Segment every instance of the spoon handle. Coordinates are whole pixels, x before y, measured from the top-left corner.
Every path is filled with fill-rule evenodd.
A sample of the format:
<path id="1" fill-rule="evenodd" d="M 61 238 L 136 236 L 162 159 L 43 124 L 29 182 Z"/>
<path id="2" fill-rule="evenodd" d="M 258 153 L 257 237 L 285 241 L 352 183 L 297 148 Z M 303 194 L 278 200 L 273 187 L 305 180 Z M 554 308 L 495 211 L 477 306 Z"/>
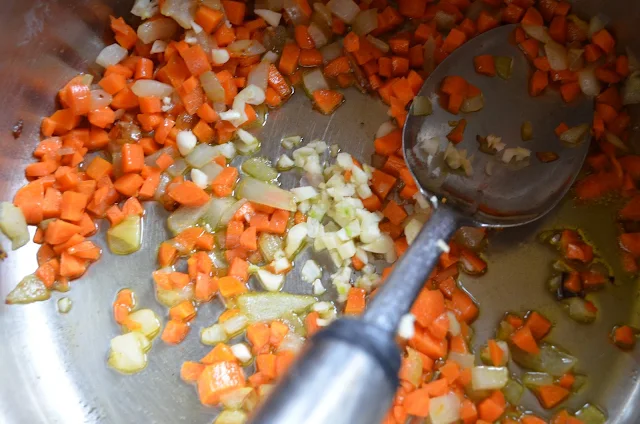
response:
<path id="1" fill-rule="evenodd" d="M 386 281 L 365 312 L 363 318 L 365 322 L 372 324 L 382 330 L 395 334 L 402 316 L 407 313 L 424 284 L 443 252 L 443 243 L 447 244 L 450 237 L 457 230 L 459 222 L 457 214 L 447 207 L 441 206 L 434 209 L 432 215 L 415 239 L 409 248 L 396 263 Z"/>

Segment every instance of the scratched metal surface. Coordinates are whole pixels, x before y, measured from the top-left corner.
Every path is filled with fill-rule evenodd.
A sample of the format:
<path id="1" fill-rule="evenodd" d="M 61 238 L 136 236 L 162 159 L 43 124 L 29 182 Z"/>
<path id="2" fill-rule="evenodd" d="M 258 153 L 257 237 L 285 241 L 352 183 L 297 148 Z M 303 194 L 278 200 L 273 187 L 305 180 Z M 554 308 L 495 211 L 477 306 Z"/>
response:
<path id="1" fill-rule="evenodd" d="M 145 219 L 143 250 L 123 258 L 106 254 L 67 294 L 54 293 L 51 300 L 26 306 L 0 306 L 0 422 L 7 423 L 210 423 L 216 412 L 199 404 L 194 389 L 179 381 L 179 367 L 182 360 L 200 358 L 208 349 L 198 342 L 198 329 L 212 322 L 222 309 L 217 303 L 203 307 L 191 334 L 181 346 L 169 347 L 155 341 L 146 370 L 134 376 L 123 376 L 106 367 L 108 341 L 119 332 L 111 317 L 110 305 L 118 289 L 131 286 L 139 296 L 141 306 L 153 308 L 163 318 L 167 312 L 154 299 L 150 273 L 155 267 L 155 246 L 166 237 L 162 211 L 152 208 Z M 481 278 L 464 278 L 464 284 L 481 304 L 481 316 L 476 326 L 478 345 L 490 335 L 504 310 L 523 311 L 533 307 L 548 314 L 555 322 L 552 339 L 576 354 L 580 361 L 578 370 L 591 376 L 588 386 L 568 403 L 574 408 L 589 400 L 608 410 L 611 424 L 638 423 L 640 414 L 635 407 L 640 397 L 637 375 L 639 353 L 622 353 L 607 343 L 606 334 L 612 325 L 625 322 L 640 327 L 636 282 L 625 282 L 598 295 L 596 302 L 601 311 L 600 320 L 588 327 L 571 322 L 541 287 L 549 271 L 550 250 L 530 242 L 540 228 L 568 225 L 580 225 L 606 258 L 615 259 L 614 217 L 606 208 L 576 206 L 566 201 L 553 216 L 534 226 L 504 231 L 491 237 L 488 252 L 489 272 Z M 103 42 L 109 13 L 124 14 L 132 2 L 4 0 L 0 19 L 3 29 L 0 66 L 0 200 L 10 200 L 18 187 L 24 184 L 23 170 L 37 141 L 40 116 L 52 113 L 55 91 L 71 76 L 90 67 Z M 385 109 L 377 100 L 349 91 L 346 104 L 329 118 L 313 112 L 307 99 L 299 93 L 282 110 L 271 113 L 267 124 L 260 132 L 264 155 L 274 159 L 281 153 L 280 138 L 287 135 L 303 135 L 306 140 L 323 139 L 364 160 L 370 158 L 372 135 L 385 117 Z M 600 10 L 616 19 L 616 30 L 622 39 L 631 40 L 640 15 L 637 2 L 590 0 L 576 3 L 590 14 Z M 4 297 L 23 276 L 35 271 L 37 245 L 29 244 L 0 263 L 0 299 Z M 285 290 L 309 293 L 311 288 L 300 282 L 296 270 L 288 277 Z M 73 307 L 67 315 L 57 313 L 56 300 L 65 295 L 73 300 Z M 14 141 L 9 131 L 19 118 L 26 122 L 22 137 Z M 299 177 L 291 173 L 282 177 L 283 185 L 292 186 Z M 524 404 L 539 413 L 536 402 L 529 394 Z M 9 241 L 0 235 L 0 243 L 7 250 Z M 104 236 L 99 235 L 96 241 L 105 248 Z M 330 265 L 326 258 L 319 258 L 323 265 Z"/>

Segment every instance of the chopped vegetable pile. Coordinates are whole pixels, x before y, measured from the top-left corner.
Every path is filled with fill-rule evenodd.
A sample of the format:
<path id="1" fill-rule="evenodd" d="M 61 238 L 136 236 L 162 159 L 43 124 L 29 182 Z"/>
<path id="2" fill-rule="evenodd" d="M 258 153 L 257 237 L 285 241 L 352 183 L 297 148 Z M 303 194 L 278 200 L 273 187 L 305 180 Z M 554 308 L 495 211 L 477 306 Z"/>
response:
<path id="1" fill-rule="evenodd" d="M 627 272 L 638 273 L 640 201 L 635 182 L 640 178 L 640 156 L 630 154 L 627 144 L 630 121 L 625 105 L 640 103 L 640 65 L 630 56 L 616 54 L 616 40 L 596 17 L 589 23 L 572 14 L 569 2 L 552 0 L 442 0 L 436 3 L 417 0 L 317 1 L 302 0 L 256 1 L 254 10 L 236 0 L 164 1 L 137 0 L 131 12 L 143 21 L 135 30 L 121 18 L 110 17 L 115 42 L 102 50 L 96 60 L 102 73 L 77 75 L 58 92 L 60 108 L 42 121 L 42 137 L 26 170 L 27 184 L 0 206 L 0 227 L 16 249 L 29 242 L 28 224 L 37 227 L 32 241 L 39 244 L 37 271 L 23 279 L 6 299 L 7 303 L 26 303 L 48 299 L 52 290 L 65 291 L 104 253 L 90 238 L 97 232 L 96 220 L 108 220 L 107 245 L 112 254 L 127 255 L 142 249 L 145 202 L 155 201 L 171 212 L 166 224 L 173 236 L 157 248 L 158 269 L 150 271 L 158 301 L 168 308 L 166 324 L 150 309 L 138 309 L 131 289 L 120 289 L 113 304 L 113 317 L 124 333 L 111 339 L 108 365 L 126 374 L 144 370 L 153 338 L 160 333 L 162 342 L 176 345 L 188 337 L 199 309 L 222 300 L 225 310 L 216 322 L 200 331 L 201 343 L 213 346 L 207 355 L 183 363 L 180 377 L 195 386 L 202 404 L 224 407 L 215 423 L 241 423 L 275 385 L 307 338 L 341 314 L 358 315 L 430 217 L 431 206 L 419 191 L 402 155 L 402 130 L 411 104 L 414 116 L 429 116 L 433 107 L 430 97 L 416 96 L 432 69 L 469 39 L 504 23 L 520 23 L 513 37 L 533 66 L 529 89 L 532 97 L 557 87 L 566 103 L 582 95 L 595 97 L 595 121 L 572 128 L 561 122 L 556 130 L 560 143 L 579 144 L 590 132 L 595 142 L 574 192 L 579 201 L 590 201 L 617 193 L 629 200 L 619 214 L 621 259 Z M 525 386 L 533 392 L 544 408 L 556 408 L 586 381 L 574 369 L 578 360 L 545 340 L 553 325 L 541 313 L 507 314 L 481 353 L 482 366 L 471 351 L 472 325 L 480 310 L 458 279 L 460 271 L 474 276 L 488 272 L 482 253 L 487 235 L 483 229 L 462 228 L 449 243 L 398 333 L 403 353 L 400 386 L 384 423 L 405 423 L 408 417 L 428 417 L 433 424 L 491 422 L 534 424 L 546 422 L 518 406 Z M 255 156 L 263 142 L 250 132 L 265 121 L 267 109 L 283 106 L 299 86 L 320 113 L 331 114 L 345 101 L 340 90 L 352 86 L 389 104 L 390 121 L 381 124 L 373 144 L 380 163 L 371 166 L 321 141 L 288 136 L 279 141 L 290 152 L 273 159 Z M 605 286 L 612 274 L 580 233 L 567 229 L 540 235 L 561 252 L 548 287 L 566 306 L 570 317 L 582 323 L 594 321 L 598 312 L 585 293 Z M 452 122 L 444 158 L 448 166 L 471 176 L 473 156 L 455 146 L 463 141 L 468 116 L 484 107 L 483 92 L 457 75 L 444 78 L 437 96 L 451 114 L 465 116 Z M 280 291 L 298 253 L 305 249 L 327 253 L 334 267 L 321 267 L 314 259 L 295 264 L 314 295 L 291 294 Z M 508 147 L 497 134 L 477 136 L 481 153 L 500 154 L 503 163 L 528 160 L 532 152 L 524 147 Z M 476 56 L 470 64 L 480 75 L 510 79 L 512 57 Z M 551 423 L 604 424 L 605 414 L 589 403 L 574 414 L 556 410 Z M 627 324 L 613 328 L 609 338 L 622 349 L 632 349 L 637 332 Z M 279 172 L 302 172 L 306 184 L 287 191 L 278 185 Z M 521 141 L 536 139 L 531 122 L 522 122 Z M 552 162 L 559 157 L 553 152 L 535 152 L 540 162 Z M 434 155 L 440 142 L 433 138 L 420 146 Z M 331 288 L 338 292 L 335 303 L 318 299 Z M 519 378 L 508 368 L 512 361 L 527 371 Z M 57 305 L 62 313 L 70 310 L 71 301 L 63 297 Z M 230 162 L 238 156 L 253 156 L 236 167 Z"/>

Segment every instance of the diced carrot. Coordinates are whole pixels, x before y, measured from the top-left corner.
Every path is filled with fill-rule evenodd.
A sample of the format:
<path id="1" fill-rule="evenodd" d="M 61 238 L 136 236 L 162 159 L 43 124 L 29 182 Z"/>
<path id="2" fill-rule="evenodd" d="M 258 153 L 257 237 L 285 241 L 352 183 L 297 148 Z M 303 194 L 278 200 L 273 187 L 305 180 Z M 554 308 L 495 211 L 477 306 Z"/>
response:
<path id="1" fill-rule="evenodd" d="M 113 184 L 114 188 L 120 193 L 124 195 L 129 197 L 137 195 L 138 191 L 144 182 L 144 179 L 138 174 L 132 173 L 130 174 L 126 174 L 118 178 Z"/>
<path id="2" fill-rule="evenodd" d="M 608 54 L 614 51 L 615 45 L 615 39 L 611 35 L 606 29 L 601 29 L 601 30 L 592 35 L 592 42 L 603 50 L 603 51 Z"/>
<path id="3" fill-rule="evenodd" d="M 337 91 L 333 90 L 320 89 L 313 92 L 313 97 L 315 106 L 324 114 L 330 114 L 334 112 L 340 105 L 343 101 L 344 97 L 343 94 Z"/>
<path id="4" fill-rule="evenodd" d="M 229 0 L 222 0 L 223 7 L 228 20 L 234 25 L 241 26 L 243 23 L 246 10 L 246 5 L 241 2 Z"/>
<path id="5" fill-rule="evenodd" d="M 565 388 L 555 385 L 546 385 L 544 386 L 540 386 L 537 391 L 538 398 L 539 398 L 544 408 L 549 409 L 553 408 L 565 400 L 569 395 L 569 391 Z"/>
<path id="6" fill-rule="evenodd" d="M 189 324 L 179 321 L 174 320 L 170 320 L 166 325 L 162 333 L 161 338 L 165 343 L 170 344 L 178 344 L 183 341 L 186 337 L 190 329 Z"/>
<path id="7" fill-rule="evenodd" d="M 393 187 L 395 186 L 397 179 L 394 177 L 376 169 L 374 169 L 372 175 L 371 183 L 372 189 L 381 199 L 386 199 L 386 198 Z"/>
<path id="8" fill-rule="evenodd" d="M 424 354 L 432 359 L 436 360 L 445 356 L 446 356 L 448 343 L 446 338 L 441 340 L 438 340 L 426 330 L 419 331 L 417 330 L 413 338 L 409 340 L 409 346 Z"/>
<path id="9" fill-rule="evenodd" d="M 474 57 L 474 64 L 476 72 L 480 74 L 492 77 L 496 75 L 495 61 L 493 55 L 482 55 Z"/>
<path id="10" fill-rule="evenodd" d="M 524 325 L 529 328 L 533 336 L 537 340 L 541 340 L 547 335 L 550 330 L 552 325 L 550 321 L 546 318 L 537 312 L 533 311 L 526 317 Z"/>
<path id="11" fill-rule="evenodd" d="M 427 417 L 429 414 L 429 395 L 427 389 L 419 389 L 410 393 L 404 398 L 403 405 L 405 409 L 407 414 L 418 417 Z M 405 3 L 420 3 L 418 2 L 412 2 L 405 0 Z"/>
<path id="12" fill-rule="evenodd" d="M 194 306 L 192 302 L 188 300 L 185 300 L 174 306 L 169 309 L 169 315 L 171 320 L 175 320 L 183 322 L 187 322 L 192 320 L 196 315 L 196 311 Z"/>
<path id="13" fill-rule="evenodd" d="M 392 131 L 388 134 L 380 138 L 376 138 L 374 142 L 374 146 L 376 153 L 381 155 L 388 156 L 396 152 L 402 145 L 402 131 L 398 129 Z"/>
<path id="14" fill-rule="evenodd" d="M 522 327 L 514 332 L 510 337 L 511 341 L 518 347 L 524 351 L 530 353 L 535 354 L 539 353 L 539 348 L 535 339 L 532 334 L 531 330 L 527 327 Z"/>
<path id="15" fill-rule="evenodd" d="M 365 293 L 364 289 L 352 287 L 349 291 L 344 311 L 345 315 L 359 315 L 364 311 L 365 307 Z"/>
<path id="16" fill-rule="evenodd" d="M 452 52 L 466 42 L 468 36 L 463 32 L 457 29 L 458 28 L 453 28 L 446 37 L 442 46 L 444 51 L 450 53 Z"/>
<path id="17" fill-rule="evenodd" d="M 194 18 L 195 22 L 203 28 L 203 30 L 210 34 L 217 28 L 222 21 L 224 17 L 224 15 L 221 11 L 212 9 L 206 6 L 202 5 L 197 9 Z"/>
<path id="18" fill-rule="evenodd" d="M 453 144 L 457 144 L 463 141 L 464 133 L 465 128 L 467 123 L 466 119 L 461 119 L 453 129 L 448 133 L 447 137 Z"/>
<path id="19" fill-rule="evenodd" d="M 212 182 L 212 189 L 214 194 L 219 197 L 224 197 L 229 196 L 232 192 L 238 177 L 238 172 L 237 168 L 233 167 L 225 167 Z"/>
<path id="20" fill-rule="evenodd" d="M 195 362 L 187 361 L 182 364 L 180 374 L 182 380 L 191 383 L 196 382 L 204 370 L 207 365 Z"/>
<path id="21" fill-rule="evenodd" d="M 205 204 L 210 198 L 208 194 L 194 183 L 190 181 L 184 181 L 184 182 L 170 186 L 167 194 L 175 201 L 183 205 L 192 206 L 200 206 Z"/>
<path id="22" fill-rule="evenodd" d="M 541 94 L 548 85 L 548 74 L 537 69 L 533 74 L 530 82 L 529 93 L 532 96 L 537 96 Z"/>

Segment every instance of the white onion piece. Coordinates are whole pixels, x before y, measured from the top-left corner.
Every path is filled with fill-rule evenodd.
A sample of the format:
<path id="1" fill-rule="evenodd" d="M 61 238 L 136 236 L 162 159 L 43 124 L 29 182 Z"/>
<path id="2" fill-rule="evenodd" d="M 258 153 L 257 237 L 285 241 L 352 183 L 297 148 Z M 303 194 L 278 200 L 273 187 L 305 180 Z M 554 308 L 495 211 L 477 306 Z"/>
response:
<path id="1" fill-rule="evenodd" d="M 473 390 L 497 390 L 503 388 L 506 384 L 509 378 L 508 371 L 506 367 L 477 366 L 472 368 L 472 384 Z"/>
<path id="2" fill-rule="evenodd" d="M 211 71 L 207 71 L 200 75 L 200 81 L 204 91 L 208 98 L 213 102 L 225 102 L 225 93 L 224 89 L 218 79 L 216 75 Z"/>
<path id="3" fill-rule="evenodd" d="M 551 41 L 546 43 L 544 47 L 545 53 L 549 62 L 550 68 L 556 71 L 562 70 L 566 70 L 568 67 L 567 51 L 565 47 L 553 41 Z"/>
<path id="4" fill-rule="evenodd" d="M 475 355 L 471 354 L 466 354 L 455 352 L 450 352 L 447 359 L 456 362 L 460 367 L 464 369 L 469 368 L 473 368 L 475 364 Z"/>
<path id="5" fill-rule="evenodd" d="M 148 339 L 153 339 L 158 333 L 160 329 L 161 324 L 159 319 L 155 313 L 150 309 L 142 309 L 132 312 L 127 318 L 139 324 L 140 328 L 136 330 L 142 333 Z"/>
<path id="6" fill-rule="evenodd" d="M 389 134 L 396 129 L 397 129 L 397 127 L 393 121 L 384 121 L 380 126 L 377 131 L 375 136 L 376 138 L 380 138 L 385 136 Z"/>
<path id="7" fill-rule="evenodd" d="M 182 175 L 187 171 L 188 165 L 184 159 L 182 158 L 177 158 L 172 165 L 167 168 L 167 173 L 173 177 L 181 176 Z"/>
<path id="8" fill-rule="evenodd" d="M 268 78 L 269 64 L 263 61 L 254 67 L 247 77 L 247 85 L 252 85 L 256 86 L 262 90 L 266 91 L 268 83 Z"/>
<path id="9" fill-rule="evenodd" d="M 585 95 L 593 97 L 597 96 L 600 92 L 601 88 L 600 83 L 596 77 L 593 67 L 585 68 L 578 72 L 578 78 L 580 87 L 582 91 Z"/>
<path id="10" fill-rule="evenodd" d="M 247 57 L 261 54 L 266 52 L 266 48 L 259 42 L 255 40 L 236 40 L 227 46 L 228 51 L 233 55 L 239 57 Z"/>
<path id="11" fill-rule="evenodd" d="M 307 295 L 298 295 L 281 292 L 280 293 L 262 292 L 251 292 L 240 295 L 236 298 L 237 306 L 243 314 L 247 316 L 251 322 L 272 321 L 283 317 L 292 313 L 301 313 L 307 310 L 317 301 L 315 297 Z"/>
<path id="12" fill-rule="evenodd" d="M 155 41 L 154 41 L 150 51 L 151 54 L 161 53 L 165 51 L 168 44 L 166 41 L 161 40 L 157 40 Z"/>
<path id="13" fill-rule="evenodd" d="M 271 10 L 263 9 L 255 9 L 254 12 L 256 15 L 261 17 L 271 26 L 275 27 L 279 25 L 282 15 L 281 13 L 278 13 Z"/>
<path id="14" fill-rule="evenodd" d="M 341 19 L 348 24 L 352 24 L 356 17 L 360 11 L 359 6 L 352 0 L 331 0 L 327 3 L 327 7 L 331 10 L 331 12 L 335 15 Z"/>
<path id="15" fill-rule="evenodd" d="M 605 137 L 607 141 L 616 147 L 623 151 L 628 151 L 629 149 L 628 147 L 619 137 L 607 130 L 605 130 Z"/>
<path id="16" fill-rule="evenodd" d="M 467 113 L 474 112 L 481 110 L 484 106 L 484 99 L 482 93 L 481 94 L 471 98 L 466 98 L 463 103 L 460 109 L 463 113 Z"/>
<path id="17" fill-rule="evenodd" d="M 172 38 L 178 30 L 178 25 L 173 19 L 162 17 L 160 17 L 151 21 L 147 21 L 143 23 L 138 27 L 137 32 L 138 38 L 145 44 L 150 44 L 157 40 L 167 40 Z"/>
<path id="18" fill-rule="evenodd" d="M 237 186 L 237 196 L 238 196 L 253 202 L 269 206 L 294 212 L 298 209 L 295 203 L 293 194 L 274 185 L 249 177 L 245 177 Z"/>
<path id="19" fill-rule="evenodd" d="M 456 394 L 452 393 L 430 399 L 429 410 L 429 416 L 431 424 L 449 424 L 457 422 L 460 418 L 460 401 Z"/>
<path id="20" fill-rule="evenodd" d="M 115 43 L 105 47 L 99 54 L 96 59 L 96 63 L 101 66 L 105 68 L 117 64 L 125 58 L 128 54 L 128 50 Z"/>
<path id="21" fill-rule="evenodd" d="M 91 110 L 102 108 L 106 107 L 110 105 L 112 100 L 112 95 L 101 89 L 91 90 L 91 101 L 90 106 Z"/>
<path id="22" fill-rule="evenodd" d="M 388 53 L 390 49 L 389 45 L 385 42 L 375 37 L 370 34 L 369 33 L 366 37 L 367 40 L 378 49 L 384 53 Z"/>
<path id="23" fill-rule="evenodd" d="M 226 226 L 231 220 L 235 214 L 243 205 L 247 203 L 247 199 L 240 199 L 227 208 L 221 215 L 219 225 Z"/>
<path id="24" fill-rule="evenodd" d="M 330 34 L 328 36 L 323 29 L 314 22 L 309 25 L 308 30 L 309 34 L 314 43 L 315 48 L 320 48 L 326 45 L 328 42 Z"/>
<path id="25" fill-rule="evenodd" d="M 303 85 L 307 93 L 312 94 L 317 90 L 324 89 L 329 89 L 329 86 L 322 72 L 319 68 L 316 68 L 308 72 L 303 75 Z"/>
<path id="26" fill-rule="evenodd" d="M 262 104 L 265 100 L 265 92 L 260 87 L 251 84 L 246 86 L 243 90 L 238 93 L 235 99 L 251 105 L 258 105 Z M 235 108 L 235 100 L 234 102 L 234 110 Z"/>
<path id="27" fill-rule="evenodd" d="M 588 35 L 590 40 L 594 34 L 605 28 L 610 19 L 601 14 L 593 16 L 590 20 L 589 24 Z"/>
<path id="28" fill-rule="evenodd" d="M 318 16 L 322 18 L 327 27 L 331 27 L 332 23 L 332 14 L 330 9 L 324 4 L 320 2 L 314 2 L 313 4 L 313 8 L 317 15 Z"/>
<path id="29" fill-rule="evenodd" d="M 377 9 L 374 8 L 362 11 L 357 15 L 353 24 L 352 29 L 357 35 L 363 36 L 375 30 L 378 26 Z"/>
<path id="30" fill-rule="evenodd" d="M 227 209 L 228 209 L 237 202 L 234 198 L 230 197 L 226 198 L 218 198 L 214 197 L 209 204 L 209 208 L 201 218 L 203 222 L 207 224 L 214 230 L 220 226 L 220 222 L 223 215 Z"/>
<path id="31" fill-rule="evenodd" d="M 131 14 L 132 14 L 141 18 L 144 20 L 148 19 L 158 13 L 158 4 L 157 0 L 136 0 L 131 10 Z"/>
<path id="32" fill-rule="evenodd" d="M 623 104 L 626 105 L 636 104 L 640 103 L 640 72 L 634 71 L 626 80 L 622 90 L 622 96 Z"/>
<path id="33" fill-rule="evenodd" d="M 200 335 L 200 339 L 203 344 L 210 345 L 214 345 L 219 343 L 226 342 L 227 336 L 221 324 L 213 324 L 212 326 L 202 329 Z"/>
<path id="34" fill-rule="evenodd" d="M 339 42 L 335 42 L 325 46 L 320 49 L 323 59 L 323 63 L 326 64 L 335 59 L 341 56 L 343 52 L 343 48 Z M 314 3 L 317 4 L 319 3 Z"/>
<path id="35" fill-rule="evenodd" d="M 265 270 L 260 269 L 262 270 L 258 270 L 257 275 L 259 281 L 265 290 L 275 292 L 279 291 L 283 284 L 285 279 L 284 274 L 274 274 Z"/>
<path id="36" fill-rule="evenodd" d="M 279 58 L 278 54 L 272 51 L 268 51 L 263 55 L 262 60 L 264 62 L 271 63 L 275 63 L 277 62 Z"/>
<path id="37" fill-rule="evenodd" d="M 223 169 L 223 167 L 218 164 L 214 162 L 211 162 L 207 164 L 200 168 L 200 171 L 204 173 L 207 177 L 208 183 L 209 184 L 218 176 Z"/>
<path id="38" fill-rule="evenodd" d="M 287 233 L 284 252 L 288 258 L 292 258 L 298 251 L 302 245 L 307 236 L 308 232 L 306 221 L 293 226 Z"/>
<path id="39" fill-rule="evenodd" d="M 141 79 L 136 81 L 131 87 L 131 89 L 137 97 L 146 97 L 153 96 L 161 98 L 167 97 L 171 96 L 174 90 L 172 86 L 152 79 L 146 80 Z"/>
<path id="40" fill-rule="evenodd" d="M 200 168 L 212 161 L 218 154 L 218 152 L 216 148 L 207 144 L 201 143 L 196 146 L 185 158 L 186 162 L 191 166 L 195 168 Z"/>
<path id="41" fill-rule="evenodd" d="M 589 132 L 590 126 L 589 124 L 580 124 L 582 125 L 575 126 L 567 130 L 560 135 L 560 140 L 567 143 L 572 144 L 577 144 L 583 141 L 588 132 Z"/>
<path id="42" fill-rule="evenodd" d="M 188 228 L 196 225 L 201 218 L 210 208 L 211 200 L 203 205 L 195 207 L 182 205 L 173 212 L 167 219 L 167 227 L 176 235 Z"/>
<path id="43" fill-rule="evenodd" d="M 4 233 L 12 242 L 12 249 L 15 250 L 28 243 L 30 238 L 26 221 L 21 209 L 8 202 L 2 202 L 0 205 L 0 228 Z"/>
<path id="44" fill-rule="evenodd" d="M 439 30 L 448 30 L 452 29 L 455 25 L 456 20 L 456 16 L 445 12 L 442 10 L 437 10 L 435 17 L 436 25 Z"/>
<path id="45" fill-rule="evenodd" d="M 230 59 L 230 55 L 228 50 L 224 48 L 221 48 L 217 49 L 212 49 L 211 54 L 212 58 L 212 62 L 216 65 L 221 65 L 227 63 Z"/>
<path id="46" fill-rule="evenodd" d="M 136 332 L 133 332 L 114 337 L 110 343 L 110 349 L 108 361 L 109 366 L 123 373 L 130 374 L 138 372 L 145 368 L 147 363 L 147 358 L 145 352 L 147 345 L 140 339 L 145 337 L 140 333 Z"/>
<path id="47" fill-rule="evenodd" d="M 307 16 L 304 13 L 298 4 L 296 0 L 284 0 L 283 7 L 292 24 L 297 25 L 306 24 L 308 20 Z"/>
<path id="48" fill-rule="evenodd" d="M 190 29 L 192 26 L 193 19 L 197 5 L 197 2 L 193 0 L 165 0 L 162 5 L 161 9 L 161 13 L 166 16 L 173 18 L 177 23 L 185 29 Z"/>
<path id="49" fill-rule="evenodd" d="M 238 314 L 221 324 L 226 334 L 231 337 L 236 335 L 246 328 L 249 322 L 248 318 L 242 314 Z"/>
<path id="50" fill-rule="evenodd" d="M 543 26 L 531 25 L 521 24 L 522 27 L 528 36 L 537 40 L 545 44 L 553 40 L 552 39 L 549 34 L 547 28 Z"/>

